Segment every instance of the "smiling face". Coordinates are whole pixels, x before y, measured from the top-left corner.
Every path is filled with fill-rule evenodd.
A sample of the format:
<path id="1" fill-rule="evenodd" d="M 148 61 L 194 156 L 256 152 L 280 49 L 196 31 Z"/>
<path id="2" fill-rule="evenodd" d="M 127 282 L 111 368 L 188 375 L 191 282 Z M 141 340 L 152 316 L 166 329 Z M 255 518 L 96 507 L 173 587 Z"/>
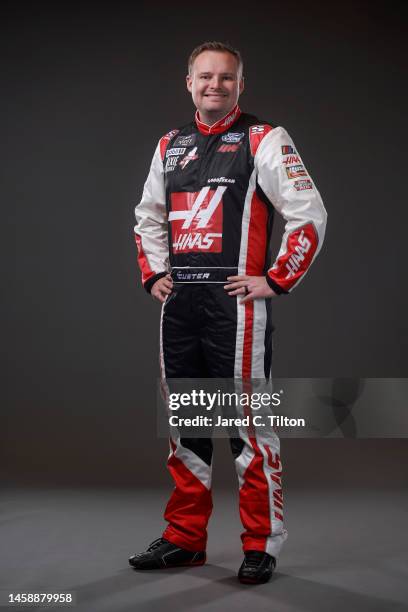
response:
<path id="1" fill-rule="evenodd" d="M 230 52 L 206 50 L 198 55 L 193 64 L 191 73 L 186 78 L 188 91 L 192 94 L 193 101 L 200 115 L 200 119 L 208 125 L 212 125 L 231 111 L 237 103 L 240 94 L 244 88 L 243 76 L 239 74 L 239 67 L 236 58 Z"/>

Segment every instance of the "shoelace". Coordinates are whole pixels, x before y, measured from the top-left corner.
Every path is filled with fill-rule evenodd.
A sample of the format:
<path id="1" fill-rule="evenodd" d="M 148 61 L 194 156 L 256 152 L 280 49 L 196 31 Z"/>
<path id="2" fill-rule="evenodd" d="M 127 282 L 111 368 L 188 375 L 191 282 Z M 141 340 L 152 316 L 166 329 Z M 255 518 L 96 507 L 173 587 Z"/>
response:
<path id="1" fill-rule="evenodd" d="M 157 548 L 163 543 L 166 541 L 162 538 L 157 538 L 159 539 L 154 540 L 148 547 L 146 552 L 150 552 Z M 138 553 L 133 556 L 135 558 L 141 558 L 146 553 L 144 552 L 140 552 L 142 553 Z"/>
<path id="2" fill-rule="evenodd" d="M 159 538 L 155 540 L 149 545 L 149 546 L 147 550 L 149 552 L 157 548 L 162 545 L 165 541 L 163 538 Z"/>
<path id="3" fill-rule="evenodd" d="M 259 565 L 262 559 L 262 553 L 256 552 L 250 552 L 245 555 L 245 565 L 248 567 L 253 568 L 257 568 Z"/>

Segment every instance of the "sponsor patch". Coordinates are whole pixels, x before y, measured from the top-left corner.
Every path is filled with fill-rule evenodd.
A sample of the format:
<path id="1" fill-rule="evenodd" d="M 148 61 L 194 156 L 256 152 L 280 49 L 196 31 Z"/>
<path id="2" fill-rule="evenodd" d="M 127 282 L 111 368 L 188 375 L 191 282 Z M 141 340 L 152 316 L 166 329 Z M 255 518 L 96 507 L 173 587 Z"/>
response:
<path id="1" fill-rule="evenodd" d="M 301 160 L 298 155 L 289 155 L 286 159 L 282 160 L 285 165 L 299 164 L 301 163 Z"/>
<path id="2" fill-rule="evenodd" d="M 282 151 L 282 155 L 295 154 L 297 153 L 294 147 L 293 147 L 289 145 L 282 145 L 281 149 Z"/>
<path id="3" fill-rule="evenodd" d="M 298 180 L 294 182 L 294 186 L 297 191 L 307 190 L 308 189 L 312 189 L 313 187 L 312 183 L 310 179 L 304 179 L 302 180 Z"/>
<path id="4" fill-rule="evenodd" d="M 180 160 L 179 165 L 180 165 L 183 170 L 187 164 L 191 161 L 198 159 L 198 155 L 196 155 L 197 147 L 194 147 L 191 151 Z"/>
<path id="5" fill-rule="evenodd" d="M 302 176 L 307 176 L 307 173 L 303 165 L 299 164 L 301 165 L 296 165 L 288 167 L 285 168 L 287 175 L 289 179 L 293 179 Z"/>
<path id="6" fill-rule="evenodd" d="M 251 134 L 260 134 L 264 132 L 265 130 L 265 126 L 263 125 L 254 125 L 256 126 L 252 126 L 250 129 Z"/>
<path id="7" fill-rule="evenodd" d="M 206 181 L 209 183 L 235 183 L 235 179 L 231 178 L 221 177 L 218 177 L 214 178 L 210 178 Z"/>
<path id="8" fill-rule="evenodd" d="M 195 144 L 196 138 L 196 134 L 191 134 L 189 135 L 183 135 L 175 139 L 174 146 L 186 147 L 191 146 Z"/>
<path id="9" fill-rule="evenodd" d="M 228 187 L 219 185 L 214 191 L 209 185 L 196 192 L 180 192 L 171 194 L 171 208 L 168 219 L 171 224 L 172 249 L 174 253 L 205 252 L 218 253 L 222 252 L 223 210 L 223 195 Z"/>
<path id="10" fill-rule="evenodd" d="M 185 153 L 186 149 L 185 147 L 175 147 L 168 149 L 166 152 L 166 158 L 170 157 L 171 156 L 176 156 L 181 155 Z"/>
<path id="11" fill-rule="evenodd" d="M 179 130 L 177 129 L 173 130 L 172 130 L 166 134 L 163 138 L 169 141 L 177 134 Z"/>
<path id="12" fill-rule="evenodd" d="M 241 144 L 241 143 L 237 144 L 222 144 L 217 150 L 217 152 L 221 152 L 225 153 L 229 152 L 231 153 L 235 152 L 240 148 Z"/>
<path id="13" fill-rule="evenodd" d="M 226 134 L 222 135 L 221 139 L 223 142 L 230 143 L 236 143 L 240 142 L 243 138 L 244 137 L 244 133 L 235 133 L 229 132 Z"/>
<path id="14" fill-rule="evenodd" d="M 311 241 L 305 234 L 304 228 L 302 230 L 297 238 L 297 242 L 293 246 L 293 251 L 286 264 L 286 266 L 288 273 L 285 280 L 293 277 L 298 271 L 301 267 L 305 261 L 307 253 L 309 252 L 312 245 Z"/>
<path id="15" fill-rule="evenodd" d="M 164 136 L 160 139 L 160 152 L 161 158 L 164 162 L 166 149 L 171 139 L 177 134 L 179 130 L 176 129 L 169 132 Z"/>
<path id="16" fill-rule="evenodd" d="M 179 159 L 179 156 L 172 156 L 168 158 L 167 158 L 165 167 L 164 169 L 165 173 L 167 173 L 175 170 L 175 168 Z"/>
<path id="17" fill-rule="evenodd" d="M 238 111 L 238 107 L 236 107 L 235 112 L 234 112 L 230 115 L 226 117 L 225 121 L 221 124 L 223 127 L 227 126 L 232 123 L 235 119 L 237 115 Z"/>

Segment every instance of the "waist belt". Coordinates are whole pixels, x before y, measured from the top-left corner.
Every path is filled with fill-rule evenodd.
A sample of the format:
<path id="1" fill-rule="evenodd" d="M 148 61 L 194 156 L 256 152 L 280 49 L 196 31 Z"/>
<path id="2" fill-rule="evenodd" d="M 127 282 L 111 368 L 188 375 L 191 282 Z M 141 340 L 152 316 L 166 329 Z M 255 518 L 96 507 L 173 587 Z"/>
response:
<path id="1" fill-rule="evenodd" d="M 220 283 L 225 284 L 227 281 L 227 277 L 237 275 L 238 271 L 237 267 L 173 267 L 171 271 L 171 277 L 175 283 Z"/>

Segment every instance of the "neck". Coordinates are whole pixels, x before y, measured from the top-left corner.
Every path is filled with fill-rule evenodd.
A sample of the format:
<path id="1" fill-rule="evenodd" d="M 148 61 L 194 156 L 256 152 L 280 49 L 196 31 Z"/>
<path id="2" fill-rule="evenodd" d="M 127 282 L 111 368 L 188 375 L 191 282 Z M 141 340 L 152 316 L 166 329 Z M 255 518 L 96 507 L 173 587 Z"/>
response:
<path id="1" fill-rule="evenodd" d="M 210 127 L 229 115 L 238 105 L 237 103 L 226 112 L 224 111 L 203 111 L 203 113 L 197 111 L 200 121 L 207 126 Z"/>
<path id="2" fill-rule="evenodd" d="M 207 113 L 203 112 L 203 113 L 199 112 L 199 117 L 200 121 L 210 127 L 216 123 L 221 119 L 227 115 L 230 111 L 226 113 L 222 111 L 223 112 L 211 112 Z"/>
<path id="3" fill-rule="evenodd" d="M 199 116 L 198 109 L 196 112 L 195 118 L 197 126 L 200 132 L 207 135 L 210 134 L 219 133 L 226 130 L 240 116 L 241 112 L 237 104 L 226 114 L 222 113 L 204 113 L 204 116 Z"/>

